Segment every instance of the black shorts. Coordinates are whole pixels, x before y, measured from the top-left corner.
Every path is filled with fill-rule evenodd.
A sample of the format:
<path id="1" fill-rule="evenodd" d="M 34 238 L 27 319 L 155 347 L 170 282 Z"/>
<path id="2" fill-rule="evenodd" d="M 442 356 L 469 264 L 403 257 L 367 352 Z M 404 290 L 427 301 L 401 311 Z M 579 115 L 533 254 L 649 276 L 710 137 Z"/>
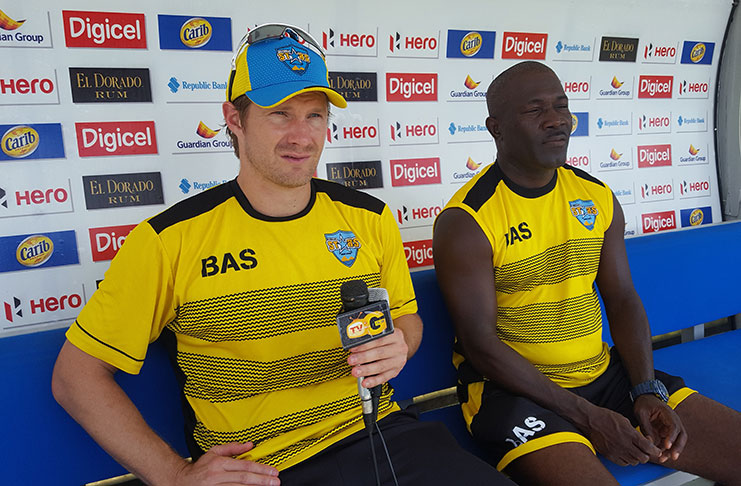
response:
<path id="1" fill-rule="evenodd" d="M 514 460 L 528 453 L 556 444 L 570 442 L 583 443 L 594 451 L 592 444 L 572 423 L 554 412 L 541 406 L 526 398 L 511 394 L 488 381 L 484 383 L 480 409 L 471 422 L 470 430 L 473 437 L 491 455 L 486 459 L 501 471 Z M 584 386 L 567 389 L 596 405 L 618 412 L 630 420 L 634 426 L 638 426 L 629 394 L 631 383 L 618 354 L 613 349 L 608 369 L 594 381 Z M 694 391 L 686 387 L 682 378 L 656 370 L 654 375 L 665 384 L 670 396 L 669 405 L 674 408 Z"/>
<path id="2" fill-rule="evenodd" d="M 390 414 L 378 422 L 388 447 L 394 470 L 400 486 L 447 486 L 457 484 L 465 485 L 516 486 L 487 463 L 462 449 L 442 423 L 419 421 L 413 412 L 401 411 Z M 314 485 L 331 486 L 376 486 L 376 481 L 368 435 L 364 429 L 336 443 L 314 456 L 279 473 L 282 486 Z M 393 480 L 383 447 L 377 433 L 373 434 L 380 480 L 383 486 L 394 486 Z"/>

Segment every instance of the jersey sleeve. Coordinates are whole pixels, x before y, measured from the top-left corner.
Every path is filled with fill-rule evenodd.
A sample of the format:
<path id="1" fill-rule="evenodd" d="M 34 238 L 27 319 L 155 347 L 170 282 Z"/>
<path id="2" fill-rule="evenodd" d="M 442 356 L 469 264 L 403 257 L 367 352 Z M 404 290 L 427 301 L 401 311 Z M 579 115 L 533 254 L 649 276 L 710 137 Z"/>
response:
<path id="1" fill-rule="evenodd" d="M 418 308 L 399 229 L 388 206 L 385 206 L 379 221 L 379 233 L 382 239 L 383 249 L 383 257 L 381 271 L 381 287 L 388 289 L 392 318 L 395 319 L 404 315 L 416 313 Z"/>
<path id="2" fill-rule="evenodd" d="M 172 269 L 160 239 L 148 222 L 143 222 L 131 231 L 106 273 L 103 280 L 66 334 L 67 339 L 81 350 L 127 373 L 138 374 L 142 366 L 149 344 L 157 338 L 164 327 L 175 318 Z"/>

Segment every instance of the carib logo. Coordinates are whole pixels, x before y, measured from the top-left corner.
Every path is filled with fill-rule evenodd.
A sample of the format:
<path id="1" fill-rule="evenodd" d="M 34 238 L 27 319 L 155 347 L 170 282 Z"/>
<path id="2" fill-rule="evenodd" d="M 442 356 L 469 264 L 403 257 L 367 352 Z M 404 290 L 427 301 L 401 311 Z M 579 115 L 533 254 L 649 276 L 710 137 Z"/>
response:
<path id="1" fill-rule="evenodd" d="M 463 37 L 460 44 L 460 53 L 467 57 L 472 57 L 476 55 L 479 51 L 483 43 L 483 39 L 481 34 L 477 32 L 470 32 Z"/>
<path id="2" fill-rule="evenodd" d="M 196 131 L 196 134 L 202 138 L 209 139 L 214 138 L 218 134 L 221 129 L 215 130 L 211 129 L 202 121 L 200 121 Z"/>
<path id="3" fill-rule="evenodd" d="M 19 263 L 27 267 L 37 267 L 43 264 L 52 256 L 54 249 L 54 245 L 52 241 L 49 237 L 42 235 L 33 235 L 23 240 L 18 246 L 16 250 L 16 258 Z"/>
<path id="4" fill-rule="evenodd" d="M 6 131 L 1 140 L 2 150 L 7 156 L 14 158 L 21 158 L 28 157 L 38 148 L 40 139 L 38 132 L 29 126 L 22 125 L 13 127 Z"/>
<path id="5" fill-rule="evenodd" d="M 180 41 L 186 46 L 190 48 L 199 48 L 207 44 L 211 38 L 213 28 L 208 21 L 202 18 L 191 18 L 183 24 L 180 30 Z"/>

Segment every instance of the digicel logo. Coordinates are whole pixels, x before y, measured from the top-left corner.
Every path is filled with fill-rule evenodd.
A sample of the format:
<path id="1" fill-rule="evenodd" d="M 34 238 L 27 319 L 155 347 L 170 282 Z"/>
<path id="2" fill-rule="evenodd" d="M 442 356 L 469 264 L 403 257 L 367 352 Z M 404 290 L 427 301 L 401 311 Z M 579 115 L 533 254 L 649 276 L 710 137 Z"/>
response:
<path id="1" fill-rule="evenodd" d="M 672 98 L 673 80 L 673 76 L 639 76 L 639 89 L 638 98 Z"/>
<path id="2" fill-rule="evenodd" d="M 671 149 L 671 144 L 663 144 L 659 145 L 637 146 L 638 156 L 638 167 L 641 168 L 651 167 L 670 166 L 672 165 Z"/>
<path id="3" fill-rule="evenodd" d="M 79 123 L 75 124 L 77 136 L 78 152 L 81 157 L 92 156 L 132 155 L 141 154 L 157 154 L 157 144 L 153 121 L 135 121 L 133 122 L 101 122 Z"/>
<path id="4" fill-rule="evenodd" d="M 92 258 L 94 262 L 101 261 L 112 260 L 125 240 L 129 233 L 136 225 L 124 225 L 117 226 L 94 228 L 90 228 L 89 231 L 92 253 Z"/>
<path id="5" fill-rule="evenodd" d="M 406 257 L 409 268 L 412 268 L 433 265 L 433 258 L 432 239 L 422 240 L 407 242 L 403 244 Z"/>
<path id="6" fill-rule="evenodd" d="M 538 33 L 504 32 L 503 36 L 502 59 L 516 59 L 545 60 L 546 46 L 548 34 Z"/>
<path id="7" fill-rule="evenodd" d="M 675 213 L 672 209 L 671 211 L 667 211 L 643 214 L 641 217 L 642 223 L 643 233 L 649 233 L 667 230 L 676 229 L 676 224 Z"/>
<path id="8" fill-rule="evenodd" d="M 437 101 L 437 87 L 438 73 L 386 73 L 387 101 Z"/>
<path id="9" fill-rule="evenodd" d="M 146 49 L 146 45 L 145 14 L 106 12 L 72 11 L 62 11 L 65 37 L 67 47 L 118 48 L 135 48 Z"/>
<path id="10" fill-rule="evenodd" d="M 390 160 L 390 164 L 392 175 L 392 186 L 403 186 L 416 185 L 437 184 L 441 183 L 440 170 L 440 159 L 436 157 L 431 158 L 407 159 Z"/>

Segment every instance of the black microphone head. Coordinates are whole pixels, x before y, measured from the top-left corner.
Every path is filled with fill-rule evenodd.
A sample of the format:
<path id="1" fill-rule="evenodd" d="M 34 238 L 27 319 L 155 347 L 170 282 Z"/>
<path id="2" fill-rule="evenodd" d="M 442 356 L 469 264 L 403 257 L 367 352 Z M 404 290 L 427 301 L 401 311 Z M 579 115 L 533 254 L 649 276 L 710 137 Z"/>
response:
<path id="1" fill-rule="evenodd" d="M 351 280 L 342 283 L 340 290 L 341 298 L 344 310 L 347 311 L 362 307 L 368 304 L 368 296 L 369 296 L 367 284 L 361 280 Z"/>

